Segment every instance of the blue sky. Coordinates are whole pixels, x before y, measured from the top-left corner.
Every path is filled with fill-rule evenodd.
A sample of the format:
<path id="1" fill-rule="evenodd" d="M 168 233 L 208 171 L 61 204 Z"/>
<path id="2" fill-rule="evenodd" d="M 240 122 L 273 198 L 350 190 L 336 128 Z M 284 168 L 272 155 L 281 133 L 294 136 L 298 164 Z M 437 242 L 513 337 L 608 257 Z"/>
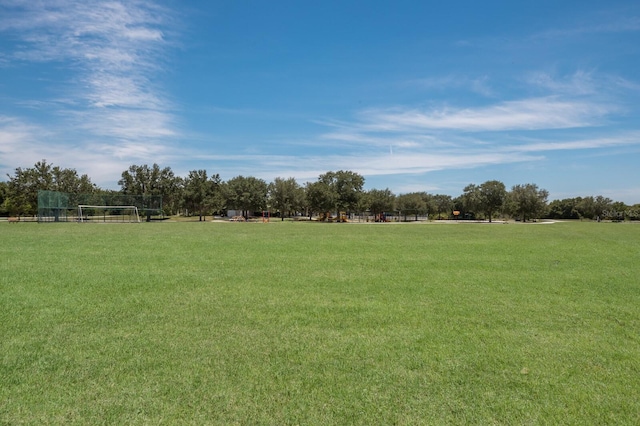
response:
<path id="1" fill-rule="evenodd" d="M 271 182 L 275 177 L 294 177 L 302 184 L 329 170 L 352 170 L 366 177 L 366 188 L 390 189 L 397 194 L 415 191 L 459 195 L 467 184 L 499 179 L 509 187 L 530 182 L 548 190 L 552 199 L 600 194 L 629 204 L 640 203 L 640 3 L 629 1 L 484 1 L 431 2 L 423 1 L 141 1 L 0 0 L 0 172 L 3 180 L 18 167 L 30 167 L 40 159 L 87 174 L 102 188 L 117 189 L 121 172 L 133 164 L 169 166 L 177 175 L 186 176 L 189 170 L 204 169 L 227 180 L 237 175 L 254 176 Z"/>

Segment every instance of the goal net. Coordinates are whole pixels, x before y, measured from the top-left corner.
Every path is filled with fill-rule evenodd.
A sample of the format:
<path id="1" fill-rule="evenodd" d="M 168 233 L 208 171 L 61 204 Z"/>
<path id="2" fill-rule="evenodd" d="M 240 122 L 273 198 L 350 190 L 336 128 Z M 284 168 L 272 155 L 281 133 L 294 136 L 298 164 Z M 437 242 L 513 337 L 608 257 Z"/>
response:
<path id="1" fill-rule="evenodd" d="M 78 205 L 78 221 L 81 222 L 140 222 L 138 210 L 137 206 L 99 205 Z"/>
<path id="2" fill-rule="evenodd" d="M 38 222 L 68 222 L 75 221 L 82 222 L 86 221 L 117 222 L 140 222 L 140 215 L 145 216 L 147 221 L 151 221 L 152 216 L 163 216 L 162 195 L 142 195 L 98 192 L 86 194 L 79 194 L 40 190 L 38 194 Z"/>

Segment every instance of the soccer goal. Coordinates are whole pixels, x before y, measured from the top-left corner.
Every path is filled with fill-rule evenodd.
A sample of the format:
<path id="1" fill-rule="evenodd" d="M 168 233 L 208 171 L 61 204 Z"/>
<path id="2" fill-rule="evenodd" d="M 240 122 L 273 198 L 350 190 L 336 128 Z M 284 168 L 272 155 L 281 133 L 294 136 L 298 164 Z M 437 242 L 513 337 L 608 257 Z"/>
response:
<path id="1" fill-rule="evenodd" d="M 106 205 L 102 206 L 98 205 L 78 205 L 78 221 L 82 223 L 83 222 L 140 222 L 138 210 L 137 206 L 120 206 Z"/>

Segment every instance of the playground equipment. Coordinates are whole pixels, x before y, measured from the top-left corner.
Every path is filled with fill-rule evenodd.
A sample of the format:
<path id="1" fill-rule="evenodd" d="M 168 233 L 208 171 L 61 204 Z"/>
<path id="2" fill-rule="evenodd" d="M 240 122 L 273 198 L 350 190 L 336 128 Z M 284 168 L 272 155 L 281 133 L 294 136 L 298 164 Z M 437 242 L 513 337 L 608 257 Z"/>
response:
<path id="1" fill-rule="evenodd" d="M 387 222 L 389 221 L 385 213 L 380 213 L 375 216 L 375 222 Z"/>
<path id="2" fill-rule="evenodd" d="M 318 220 L 320 221 L 339 222 L 348 222 L 348 220 L 346 212 L 340 212 L 339 216 L 335 217 L 331 216 L 331 212 L 323 212 L 318 216 Z"/>

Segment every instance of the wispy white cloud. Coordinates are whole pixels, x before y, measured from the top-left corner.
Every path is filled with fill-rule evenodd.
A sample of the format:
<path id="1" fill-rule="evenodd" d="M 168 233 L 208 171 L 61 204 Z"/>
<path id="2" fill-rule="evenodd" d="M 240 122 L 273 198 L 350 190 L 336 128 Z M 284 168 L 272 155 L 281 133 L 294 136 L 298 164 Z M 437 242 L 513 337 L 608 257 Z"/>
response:
<path id="1" fill-rule="evenodd" d="M 595 136 L 587 138 L 578 136 L 588 128 L 592 129 L 604 124 L 620 109 L 612 103 L 604 103 L 599 98 L 600 85 L 595 83 L 592 75 L 585 72 L 578 72 L 564 79 L 555 79 L 546 74 L 531 74 L 529 82 L 557 95 L 493 103 L 482 107 L 465 108 L 443 107 L 439 109 L 398 108 L 362 110 L 352 122 L 328 121 L 322 123 L 331 129 L 320 137 L 320 144 L 331 143 L 342 150 L 345 163 L 359 168 L 359 172 L 370 175 L 403 174 L 421 174 L 437 170 L 474 168 L 500 164 L 526 163 L 532 164 L 546 158 L 555 151 L 595 150 L 620 146 L 640 145 L 640 134 L 634 131 L 610 131 L 606 137 Z M 296 164 L 304 164 L 303 159 L 295 159 Z M 339 158 L 332 158 L 332 162 L 340 163 Z M 588 132 L 603 133 L 602 129 Z"/>
<path id="2" fill-rule="evenodd" d="M 590 19 L 591 22 L 586 22 L 564 28 L 551 29 L 534 34 L 531 39 L 554 39 L 579 36 L 591 34 L 620 33 L 636 32 L 640 30 L 640 16 L 626 16 L 606 14 L 602 14 L 595 18 Z"/>
<path id="3" fill-rule="evenodd" d="M 640 91 L 640 83 L 638 83 L 618 75 L 593 71 L 577 70 L 573 74 L 565 75 L 559 75 L 552 73 L 539 71 L 526 74 L 524 81 L 531 86 L 541 90 L 546 93 L 572 98 L 585 97 L 589 96 L 602 98 L 615 92 L 624 94 L 630 91 Z"/>
<path id="4" fill-rule="evenodd" d="M 494 96 L 494 92 L 489 83 L 489 77 L 485 76 L 473 78 L 462 75 L 455 75 L 451 75 L 435 77 L 428 77 L 409 81 L 409 84 L 431 91 L 467 90 L 486 97 L 490 97 Z"/>
<path id="5" fill-rule="evenodd" d="M 326 171 L 343 169 L 351 170 L 366 176 L 378 176 L 404 174 L 421 174 L 438 170 L 471 168 L 499 164 L 541 160 L 542 156 L 519 152 L 466 151 L 459 150 L 447 152 L 406 152 L 398 154 L 375 152 L 352 152 L 339 155 L 201 155 L 197 159 L 213 166 L 216 172 L 227 178 L 242 174 L 252 175 L 269 181 L 279 176 L 284 177 L 294 176 L 301 181 L 313 180 Z"/>
<path id="6" fill-rule="evenodd" d="M 613 106 L 582 101 L 562 100 L 555 97 L 544 97 L 505 102 L 478 108 L 447 108 L 426 110 L 398 108 L 383 110 L 368 110 L 361 113 L 362 128 L 371 131 L 404 131 L 412 129 L 448 129 L 462 131 L 490 131 L 556 129 L 591 126 L 599 124 L 604 117 L 615 109 Z"/>
<path id="7" fill-rule="evenodd" d="M 581 70 L 577 70 L 574 74 L 558 78 L 550 73 L 540 72 L 531 73 L 526 77 L 526 81 L 532 85 L 555 94 L 560 94 L 573 96 L 588 95 L 593 94 L 597 92 L 597 85 L 592 72 L 588 72 Z"/>
<path id="8" fill-rule="evenodd" d="M 84 141 L 81 146 L 72 143 L 64 145 L 57 142 L 61 137 L 56 132 L 42 126 L 32 124 L 16 117 L 0 116 L 0 179 L 4 180 L 7 174 L 12 176 L 15 167 L 30 167 L 37 161 L 45 159 L 50 163 L 61 167 L 75 169 L 81 174 L 88 174 L 94 183 L 111 187 L 121 172 L 129 166 L 131 157 L 118 158 L 111 153 L 105 154 L 104 150 L 112 148 L 101 142 Z"/>
<path id="9" fill-rule="evenodd" d="M 41 135 L 45 132 L 41 129 L 28 124 L 15 117 L 0 116 L 0 177 L 3 181 L 6 173 L 8 174 L 17 166 L 25 163 L 17 163 L 7 164 L 7 160 L 13 161 L 20 159 L 25 159 L 32 160 L 32 144 L 36 134 Z"/>
<path id="10" fill-rule="evenodd" d="M 640 133 L 635 131 L 633 132 L 627 132 L 607 137 L 550 141 L 549 139 L 541 141 L 530 140 L 523 144 L 510 145 L 499 147 L 496 149 L 514 152 L 541 152 L 561 150 L 579 150 L 594 149 L 609 148 L 630 145 L 640 145 Z"/>
<path id="11" fill-rule="evenodd" d="M 171 111 L 171 104 L 160 88 L 150 82 L 163 68 L 166 43 L 163 30 L 170 18 L 169 13 L 150 1 L 110 1 L 90 0 L 81 2 L 69 0 L 34 1 L 4 0 L 0 4 L 4 14 L 0 24 L 0 31 L 11 32 L 20 42 L 9 57 L 13 61 L 56 61 L 66 66 L 65 90 L 58 94 L 71 101 L 57 105 L 53 113 L 64 118 L 62 126 L 85 129 L 92 138 L 102 138 L 106 144 L 127 146 L 136 141 L 153 141 L 158 144 L 176 135 L 175 118 Z"/>

